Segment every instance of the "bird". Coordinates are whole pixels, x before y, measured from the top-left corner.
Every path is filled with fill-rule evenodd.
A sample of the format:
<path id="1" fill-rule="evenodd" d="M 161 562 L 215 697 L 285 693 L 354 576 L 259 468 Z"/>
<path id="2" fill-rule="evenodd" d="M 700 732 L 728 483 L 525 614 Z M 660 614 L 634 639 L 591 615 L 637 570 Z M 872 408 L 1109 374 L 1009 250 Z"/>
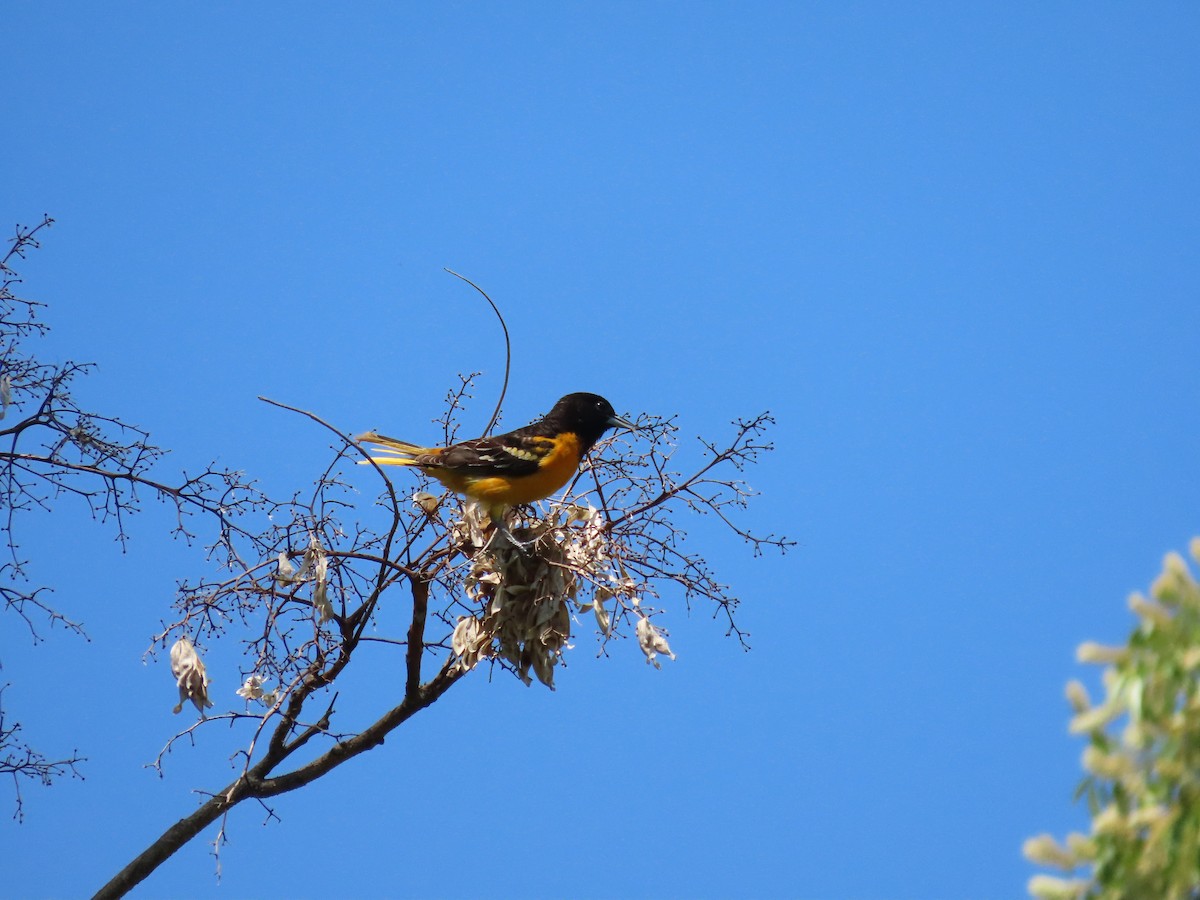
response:
<path id="1" fill-rule="evenodd" d="M 504 523 L 504 514 L 512 507 L 546 498 L 565 486 L 576 473 L 584 457 L 609 429 L 620 427 L 636 431 L 635 424 L 617 414 L 609 401 L 595 393 L 579 392 L 563 395 L 544 418 L 505 434 L 474 439 L 444 447 L 426 447 L 372 432 L 356 436 L 356 442 L 375 445 L 379 450 L 362 463 L 416 467 L 451 490 L 481 503 L 496 528 L 518 549 L 525 550 L 527 545 L 517 540 Z"/>

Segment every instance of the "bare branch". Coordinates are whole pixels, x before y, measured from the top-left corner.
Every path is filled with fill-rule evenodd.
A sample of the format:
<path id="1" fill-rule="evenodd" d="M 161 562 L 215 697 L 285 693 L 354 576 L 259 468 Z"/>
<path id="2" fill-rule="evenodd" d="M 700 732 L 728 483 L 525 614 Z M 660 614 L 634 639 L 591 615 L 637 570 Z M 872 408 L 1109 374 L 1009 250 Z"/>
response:
<path id="1" fill-rule="evenodd" d="M 481 509 L 445 499 L 434 509 L 402 505 L 382 469 L 385 503 L 355 514 L 349 484 L 361 452 L 346 434 L 310 412 L 268 401 L 305 417 L 339 436 L 333 459 L 308 494 L 268 505 L 273 525 L 261 534 L 240 538 L 231 573 L 182 587 L 176 605 L 178 616 L 154 638 L 158 647 L 178 632 L 217 642 L 238 622 L 246 661 L 248 703 L 265 705 L 264 712 L 220 714 L 190 725 L 170 740 L 153 765 L 158 769 L 175 744 L 222 720 L 235 729 L 250 726 L 239 775 L 194 814 L 180 821 L 110 883 L 101 896 L 114 896 L 128 889 L 208 824 L 221 820 L 220 843 L 235 805 L 300 788 L 375 745 L 416 712 L 432 703 L 482 661 L 551 687 L 579 613 L 590 611 L 604 653 L 612 641 L 635 636 L 648 660 L 670 652 L 655 604 L 678 592 L 688 606 L 706 600 L 744 646 L 747 636 L 736 624 L 737 599 L 715 576 L 706 560 L 689 549 L 677 517 L 682 513 L 712 513 L 757 553 L 770 546 L 784 551 L 792 542 L 739 527 L 729 513 L 743 508 L 754 492 L 723 469 L 739 470 L 771 446 L 761 436 L 772 420 L 766 415 L 735 423 L 735 435 L 725 444 L 701 441 L 706 458 L 686 477 L 672 471 L 676 430 L 673 421 L 643 417 L 636 435 L 603 443 L 561 500 L 515 513 L 513 526 L 535 549 L 527 555 L 491 543 L 491 524 Z M 355 659 L 370 658 L 391 653 L 405 672 L 402 697 L 365 728 L 335 727 L 336 703 L 328 697 Z M 379 632 L 377 612 L 400 603 L 408 625 L 403 633 Z M 321 694 L 320 716 L 305 723 L 305 709 Z M 436 675 L 423 682 L 425 658 L 438 659 Z M 464 392 L 459 390 L 448 405 L 447 424 Z M 316 757 L 297 752 L 320 740 Z M 372 511 L 383 522 L 367 525 Z M 341 518 L 358 514 L 352 525 Z"/>
<path id="2" fill-rule="evenodd" d="M 3 694 L 8 686 L 0 687 L 0 775 L 9 775 L 12 779 L 15 797 L 15 806 L 13 818 L 20 822 L 24 820 L 24 806 L 21 791 L 22 781 L 34 781 L 48 787 L 55 780 L 65 775 L 83 780 L 77 766 L 85 760 L 76 750 L 66 757 L 53 759 L 36 750 L 23 739 L 21 724 L 8 720 L 3 703 Z"/>
<path id="3" fill-rule="evenodd" d="M 164 454 L 140 428 L 80 408 L 70 393 L 73 379 L 91 370 L 82 364 L 44 365 L 22 343 L 45 332 L 34 302 L 16 299 L 8 288 L 18 282 L 7 263 L 34 246 L 45 223 L 21 230 L 0 266 L 0 412 L 17 411 L 0 429 L 0 485 L 6 497 L 10 555 L 0 566 L 0 597 L 37 638 L 34 620 L 82 629 L 49 605 L 47 588 L 17 582 L 28 577 L 13 534 L 21 516 L 75 502 L 126 540 L 126 521 L 149 497 L 175 510 L 176 535 L 190 542 L 203 533 L 209 564 L 198 578 L 182 581 L 172 610 L 152 637 L 147 656 L 186 635 L 198 654 L 220 641 L 237 640 L 242 652 L 242 706 L 192 722 L 165 741 L 151 765 L 161 775 L 172 752 L 196 746 L 205 728 L 230 728 L 238 734 L 234 779 L 169 829 L 108 883 L 97 896 L 121 896 L 212 823 L 221 823 L 212 849 L 219 854 L 234 808 L 249 799 L 275 817 L 266 799 L 304 786 L 375 746 L 483 662 L 552 688 L 575 631 L 594 629 L 602 654 L 629 636 L 651 662 L 673 656 L 666 639 L 667 606 L 681 598 L 688 609 L 702 603 L 745 646 L 748 637 L 736 622 L 739 600 L 689 542 L 681 520 L 693 514 L 712 516 L 759 555 L 768 548 L 785 551 L 793 542 L 737 523 L 753 493 L 739 474 L 768 449 L 769 414 L 738 421 L 728 442 L 700 441 L 701 459 L 687 477 L 674 470 L 677 430 L 674 420 L 643 417 L 634 435 L 621 435 L 597 446 L 561 499 L 512 512 L 510 527 L 533 547 L 527 555 L 496 541 L 487 515 L 449 494 L 405 504 L 384 470 L 345 431 L 307 410 L 264 398 L 264 402 L 304 417 L 335 437 L 329 461 L 309 486 L 281 499 L 264 496 L 242 473 L 213 467 L 174 480 L 158 474 Z M 339 682 L 357 661 L 381 660 L 404 674 L 403 685 L 382 689 L 374 712 L 349 723 L 337 704 Z M 448 393 L 440 428 L 449 445 L 476 376 L 467 375 Z M 486 435 L 499 419 L 511 370 L 511 341 L 501 310 L 477 284 L 447 269 L 482 294 L 500 321 L 507 347 L 504 381 Z M 55 762 L 30 754 L 23 773 L 73 774 L 78 756 Z M 381 481 L 380 502 L 361 509 L 356 487 L 370 471 Z M 5 731 L 0 717 L 0 748 L 19 745 L 16 729 Z M 265 527 L 247 525 L 250 512 L 268 514 Z M 418 469 L 396 476 L 429 487 Z"/>
<path id="4" fill-rule="evenodd" d="M 505 370 L 500 394 L 495 408 L 488 424 L 481 433 L 484 437 L 489 435 L 496 424 L 499 418 L 508 386 L 511 368 L 511 341 L 506 322 L 500 310 L 496 304 L 486 292 L 471 280 L 446 267 L 445 271 L 465 282 L 481 294 L 491 307 L 499 321 L 502 329 L 505 341 Z"/>
<path id="5" fill-rule="evenodd" d="M 209 465 L 197 475 L 184 473 L 174 480 L 156 475 L 166 452 L 152 443 L 148 432 L 110 415 L 83 409 L 71 393 L 76 379 L 91 372 L 92 366 L 69 361 L 50 365 L 39 358 L 35 341 L 46 334 L 49 328 L 39 317 L 45 305 L 16 295 L 15 288 L 22 281 L 11 264 L 39 246 L 40 233 L 53 223 L 47 216 L 35 227 L 18 227 L 0 267 L 0 494 L 5 500 L 0 520 L 7 540 L 7 556 L 0 564 L 0 610 L 20 618 L 34 643 L 43 639 L 42 626 L 63 626 L 66 631 L 86 636 L 82 622 L 50 603 L 51 587 L 34 582 L 29 562 L 20 552 L 19 526 L 26 516 L 75 505 L 95 520 L 113 528 L 123 548 L 129 537 L 129 517 L 142 510 L 146 496 L 174 509 L 175 535 L 191 543 L 202 531 L 210 536 L 209 551 L 232 556 L 235 541 L 252 545 L 255 537 L 239 525 L 240 517 L 261 507 L 265 499 L 241 473 Z M 49 781 L 63 774 L 77 774 L 78 755 L 54 762 L 33 752 L 18 736 L 17 726 L 0 731 L 0 754 L 7 753 L 19 770 Z M 18 817 L 22 809 L 19 789 L 16 794 Z"/>

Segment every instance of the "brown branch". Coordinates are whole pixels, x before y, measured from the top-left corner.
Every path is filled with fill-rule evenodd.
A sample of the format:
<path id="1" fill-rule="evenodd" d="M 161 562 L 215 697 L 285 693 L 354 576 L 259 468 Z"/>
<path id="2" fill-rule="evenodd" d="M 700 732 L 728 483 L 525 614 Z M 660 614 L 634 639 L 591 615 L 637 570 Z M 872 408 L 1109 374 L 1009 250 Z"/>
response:
<path id="1" fill-rule="evenodd" d="M 310 412 L 266 401 L 302 415 L 339 435 L 342 443 L 310 493 L 268 506 L 273 524 L 253 541 L 258 556 L 236 576 L 183 588 L 178 604 L 182 617 L 159 637 L 178 629 L 218 637 L 236 616 L 252 631 L 244 643 L 252 674 L 277 681 L 275 704 L 255 719 L 240 776 L 163 834 L 105 887 L 98 896 L 121 896 L 208 826 L 220 822 L 219 845 L 231 810 L 247 799 L 256 803 L 308 785 L 350 759 L 380 745 L 393 730 L 438 699 L 481 660 L 506 669 L 530 684 L 533 675 L 550 687 L 571 630 L 570 617 L 593 598 L 604 641 L 628 636 L 628 628 L 660 613 L 649 604 L 661 594 L 682 592 L 687 605 L 706 598 L 744 644 L 745 636 L 733 622 L 738 600 L 715 576 L 705 559 L 688 548 L 676 514 L 713 512 L 740 538 L 785 549 L 791 543 L 736 526 L 727 513 L 753 495 L 745 483 L 722 475 L 729 465 L 738 470 L 768 446 L 759 436 L 770 420 L 765 415 L 741 423 L 727 446 L 701 441 L 709 457 L 687 478 L 669 470 L 676 429 L 670 420 L 651 420 L 634 438 L 600 443 L 588 463 L 591 478 L 574 480 L 563 499 L 540 511 L 528 507 L 516 511 L 536 540 L 533 555 L 507 554 L 486 546 L 486 520 L 472 507 L 442 508 L 428 513 L 399 504 L 395 490 L 378 466 L 391 502 L 381 502 L 391 520 L 376 531 L 355 522 L 348 527 L 338 518 L 353 507 L 343 493 L 353 489 L 339 473 L 359 449 L 349 438 Z M 319 691 L 332 690 L 364 643 L 394 655 L 403 646 L 405 677 L 403 698 L 361 733 L 332 732 L 336 693 L 316 723 L 302 713 Z M 412 607 L 406 634 L 377 634 L 386 592 L 407 580 Z M 442 661 L 431 681 L 421 683 L 426 654 Z M 602 513 L 587 510 L 598 499 Z M 318 603 L 318 583 L 327 596 Z"/>
<path id="2" fill-rule="evenodd" d="M 429 581 L 422 578 L 412 578 L 410 582 L 413 601 L 413 613 L 407 641 L 406 662 L 407 675 L 405 693 L 406 699 L 418 696 L 420 689 L 422 655 L 425 647 L 424 638 L 430 585 Z"/>
<path id="3" fill-rule="evenodd" d="M 293 771 L 277 777 L 268 777 L 275 764 L 275 760 L 265 759 L 212 797 L 193 813 L 175 823 L 95 894 L 95 900 L 122 897 L 144 880 L 159 866 L 209 826 L 247 799 L 262 799 L 302 788 L 358 755 L 384 743 L 387 736 L 416 713 L 434 703 L 465 674 L 452 659 L 447 661 L 432 681 L 404 699 L 363 732 L 335 744 L 321 756 Z"/>

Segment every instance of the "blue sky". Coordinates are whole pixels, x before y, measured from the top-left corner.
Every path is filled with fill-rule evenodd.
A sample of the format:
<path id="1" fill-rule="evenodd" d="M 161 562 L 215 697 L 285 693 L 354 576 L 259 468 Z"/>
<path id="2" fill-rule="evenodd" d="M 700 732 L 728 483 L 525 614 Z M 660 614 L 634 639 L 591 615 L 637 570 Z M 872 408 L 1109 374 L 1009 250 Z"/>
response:
<path id="1" fill-rule="evenodd" d="M 1068 736 L 1062 689 L 1081 639 L 1121 640 L 1131 624 L 1123 598 L 1152 579 L 1162 555 L 1200 532 L 1200 434 L 1194 413 L 1200 326 L 1199 12 L 1193 4 L 653 4 L 221 5 L 58 3 L 15 6 L 6 13 L 3 226 L 55 216 L 43 248 L 24 264 L 25 294 L 50 303 L 46 357 L 99 362 L 81 397 L 146 428 L 173 453 L 166 471 L 219 459 L 283 494 L 312 481 L 328 453 L 324 434 L 254 399 L 261 394 L 314 410 L 349 431 L 377 427 L 418 439 L 459 372 L 482 370 L 476 427 L 485 423 L 504 365 L 493 319 L 446 265 L 479 282 L 505 310 L 516 357 L 504 424 L 524 424 L 570 389 L 602 392 L 623 413 L 677 414 L 684 435 L 723 436 L 732 418 L 772 410 L 777 451 L 747 476 L 760 493 L 746 521 L 800 542 L 786 557 L 758 559 L 704 520 L 688 531 L 740 597 L 754 650 L 744 654 L 703 611 L 664 597 L 677 661 L 654 672 L 630 641 L 599 661 L 582 636 L 555 693 L 478 673 L 374 752 L 277 805 L 282 824 L 246 808 L 232 821 L 220 888 L 202 842 L 165 864 L 140 895 L 157 896 L 1014 897 L 1032 871 L 1019 855 L 1024 837 L 1085 824 L 1071 800 L 1082 744 Z M 46 751 L 79 746 L 88 780 L 27 791 L 27 823 L 2 825 L 7 893 L 72 896 L 94 889 L 229 775 L 230 737 L 216 733 L 173 755 L 162 781 L 143 768 L 178 725 L 167 666 L 140 660 L 181 579 L 205 573 L 202 555 L 165 541 L 166 522 L 153 510 L 135 524 L 129 553 L 66 507 L 27 524 L 22 539 L 62 607 L 87 621 L 90 644 L 60 635 L 34 649 L 11 620 L 0 645 L 7 704 Z M 234 646 L 212 650 L 213 693 L 232 707 L 238 657 Z M 399 695 L 385 670 L 359 688 L 364 710 Z"/>

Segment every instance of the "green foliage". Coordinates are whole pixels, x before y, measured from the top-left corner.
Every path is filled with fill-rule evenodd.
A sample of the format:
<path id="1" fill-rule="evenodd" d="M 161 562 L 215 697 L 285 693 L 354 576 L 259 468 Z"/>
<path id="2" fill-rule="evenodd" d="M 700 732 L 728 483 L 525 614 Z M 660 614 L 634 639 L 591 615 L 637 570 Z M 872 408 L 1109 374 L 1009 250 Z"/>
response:
<path id="1" fill-rule="evenodd" d="M 1033 862 L 1065 872 L 1067 877 L 1035 875 L 1028 884 L 1031 895 L 1046 900 L 1065 898 L 1186 898 L 1200 896 L 1200 624 L 1200 587 L 1180 554 L 1169 553 L 1148 597 L 1135 592 L 1128 601 L 1139 622 L 1124 647 L 1107 647 L 1089 642 L 1078 647 L 1079 662 L 1103 665 L 1104 700 L 1094 705 L 1080 682 L 1067 684 L 1067 697 L 1074 710 L 1070 731 L 1089 737 L 1082 760 L 1086 773 L 1077 795 L 1086 798 L 1092 819 L 1090 835 L 1070 834 L 1062 844 L 1046 833 L 1027 840 L 1023 852 Z M 1199 537 L 1191 542 L 1191 555 L 1200 563 Z"/>

